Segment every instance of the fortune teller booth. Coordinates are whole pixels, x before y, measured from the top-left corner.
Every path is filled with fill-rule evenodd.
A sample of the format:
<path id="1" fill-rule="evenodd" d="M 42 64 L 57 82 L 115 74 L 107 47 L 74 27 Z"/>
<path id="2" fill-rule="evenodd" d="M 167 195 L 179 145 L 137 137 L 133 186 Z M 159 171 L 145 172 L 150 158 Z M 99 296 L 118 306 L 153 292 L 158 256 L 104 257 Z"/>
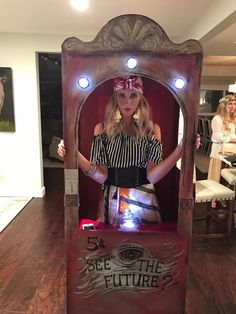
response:
<path id="1" fill-rule="evenodd" d="M 131 310 L 137 314 L 145 313 L 184 314 L 188 257 L 192 226 L 194 145 L 197 123 L 200 79 L 202 58 L 202 48 L 196 40 L 188 40 L 180 44 L 171 42 L 165 32 L 155 21 L 140 15 L 122 15 L 109 21 L 91 42 L 84 42 L 75 37 L 67 38 L 62 45 L 63 110 L 64 114 L 64 140 L 66 148 L 65 164 L 65 224 L 67 259 L 67 310 L 69 314 L 107 313 L 124 314 Z M 113 77 L 136 75 L 142 76 L 145 96 L 151 107 L 153 122 L 160 124 L 163 147 L 163 158 L 169 155 L 178 144 L 179 122 L 182 115 L 183 151 L 180 170 L 176 166 L 162 179 L 155 186 L 163 221 L 159 224 L 143 225 L 136 231 L 120 231 L 112 226 L 95 222 L 101 193 L 101 186 L 80 171 L 77 165 L 77 149 L 89 159 L 94 127 L 99 122 L 103 121 L 105 109 L 112 92 Z"/>

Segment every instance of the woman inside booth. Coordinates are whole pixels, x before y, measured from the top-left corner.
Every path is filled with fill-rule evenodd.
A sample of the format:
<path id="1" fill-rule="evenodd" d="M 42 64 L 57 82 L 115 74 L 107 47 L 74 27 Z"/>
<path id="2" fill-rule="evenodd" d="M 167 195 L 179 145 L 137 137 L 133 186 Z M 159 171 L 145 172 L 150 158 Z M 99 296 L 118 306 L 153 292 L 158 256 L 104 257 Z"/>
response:
<path id="1" fill-rule="evenodd" d="M 162 155 L 161 132 L 159 125 L 152 123 L 150 116 L 150 108 L 143 94 L 143 85 L 141 77 L 137 76 L 127 78 L 123 77 L 118 77 L 114 79 L 114 92 L 106 108 L 105 121 L 100 123 L 95 126 L 91 152 L 90 161 L 86 158 L 78 151 L 77 155 L 78 165 L 87 176 L 99 183 L 103 184 L 103 200 L 101 201 L 98 216 L 98 221 L 102 223 L 112 224 L 120 227 L 122 218 L 133 222 L 137 225 L 140 223 L 159 223 L 161 220 L 154 184 L 160 180 L 173 168 L 180 157 L 182 152 L 182 146 L 181 142 L 165 160 L 162 160 Z M 62 141 L 58 148 L 58 154 L 63 157 L 66 152 Z M 199 146 L 199 138 L 196 142 L 196 146 Z"/>

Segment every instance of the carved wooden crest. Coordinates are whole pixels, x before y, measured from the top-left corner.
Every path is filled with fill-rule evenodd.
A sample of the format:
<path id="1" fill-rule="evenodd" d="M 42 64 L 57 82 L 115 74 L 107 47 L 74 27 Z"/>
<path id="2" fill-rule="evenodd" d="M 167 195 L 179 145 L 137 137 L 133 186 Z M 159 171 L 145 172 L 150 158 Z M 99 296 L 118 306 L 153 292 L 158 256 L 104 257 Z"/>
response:
<path id="1" fill-rule="evenodd" d="M 77 38 L 73 37 L 66 39 L 62 45 L 63 52 L 83 54 L 89 55 L 95 53 L 104 53 L 108 54 L 110 52 L 114 53 L 114 51 L 118 53 L 122 50 L 122 54 L 127 51 L 140 51 L 148 53 L 163 54 L 185 54 L 202 53 L 202 47 L 198 41 L 191 39 L 179 44 L 173 43 L 159 24 L 152 20 L 144 16 L 140 15 L 131 14 L 129 15 L 123 15 L 113 19 L 109 22 L 100 30 L 95 39 L 89 42 L 84 42 Z"/>

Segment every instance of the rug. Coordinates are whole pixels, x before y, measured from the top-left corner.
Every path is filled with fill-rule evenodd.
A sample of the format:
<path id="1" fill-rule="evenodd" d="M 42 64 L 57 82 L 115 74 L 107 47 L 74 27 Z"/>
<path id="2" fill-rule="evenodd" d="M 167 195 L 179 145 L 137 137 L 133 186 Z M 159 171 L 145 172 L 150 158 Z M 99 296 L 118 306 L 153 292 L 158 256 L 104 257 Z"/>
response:
<path id="1" fill-rule="evenodd" d="M 0 197 L 0 232 L 2 232 L 8 225 L 19 213 L 29 202 L 32 198 L 33 197 Z"/>

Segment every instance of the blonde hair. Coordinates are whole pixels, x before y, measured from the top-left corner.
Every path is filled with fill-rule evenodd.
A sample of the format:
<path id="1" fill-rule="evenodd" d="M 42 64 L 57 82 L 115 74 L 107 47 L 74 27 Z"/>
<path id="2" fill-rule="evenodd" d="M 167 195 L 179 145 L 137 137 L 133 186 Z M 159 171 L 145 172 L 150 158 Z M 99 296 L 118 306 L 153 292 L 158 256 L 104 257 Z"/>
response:
<path id="1" fill-rule="evenodd" d="M 138 108 L 140 111 L 138 122 L 137 122 L 133 118 L 131 122 L 130 135 L 136 139 L 145 137 L 146 136 L 151 137 L 153 134 L 153 123 L 150 117 L 151 113 L 150 112 L 150 107 L 147 101 L 144 96 L 140 93 L 140 102 Z M 107 105 L 106 109 L 104 126 L 104 130 L 107 134 L 110 139 L 116 136 L 120 133 L 124 131 L 125 126 L 122 118 L 118 123 L 115 121 L 114 116 L 117 109 L 116 93 L 113 93 L 111 98 Z"/>
<path id="2" fill-rule="evenodd" d="M 226 109 L 226 104 L 229 102 L 236 101 L 236 97 L 233 95 L 227 95 L 225 96 L 219 100 L 219 105 L 217 110 L 217 114 L 221 116 L 223 123 L 223 127 L 225 130 L 229 130 L 229 123 L 236 123 L 236 109 L 235 112 L 229 115 Z"/>

